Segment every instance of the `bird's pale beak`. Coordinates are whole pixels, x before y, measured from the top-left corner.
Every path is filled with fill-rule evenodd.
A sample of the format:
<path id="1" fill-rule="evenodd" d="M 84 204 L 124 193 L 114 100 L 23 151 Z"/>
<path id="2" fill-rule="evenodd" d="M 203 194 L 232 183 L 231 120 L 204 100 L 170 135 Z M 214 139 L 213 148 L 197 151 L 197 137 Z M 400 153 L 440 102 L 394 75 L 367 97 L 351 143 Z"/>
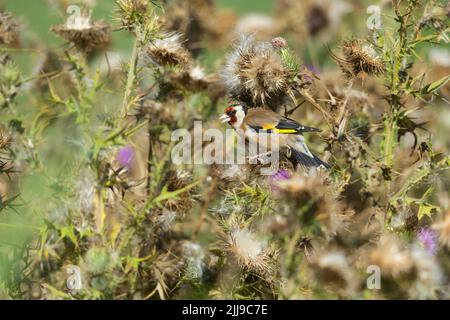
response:
<path id="1" fill-rule="evenodd" d="M 226 123 L 224 122 L 229 122 L 231 118 L 227 115 L 225 114 L 224 114 L 218 119 L 222 121 L 220 122 Z"/>

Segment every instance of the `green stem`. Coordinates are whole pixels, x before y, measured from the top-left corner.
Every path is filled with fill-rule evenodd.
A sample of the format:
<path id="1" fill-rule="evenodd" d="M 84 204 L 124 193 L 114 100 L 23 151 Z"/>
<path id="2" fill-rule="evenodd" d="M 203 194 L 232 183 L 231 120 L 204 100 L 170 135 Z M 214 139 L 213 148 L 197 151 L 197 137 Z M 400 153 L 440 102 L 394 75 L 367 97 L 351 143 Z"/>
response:
<path id="1" fill-rule="evenodd" d="M 130 60 L 126 86 L 123 100 L 122 113 L 122 118 L 126 117 L 128 113 L 130 104 L 129 100 L 131 95 L 136 77 L 136 70 L 138 58 L 137 51 L 138 53 L 139 39 L 135 39 L 133 47 L 132 54 Z"/>

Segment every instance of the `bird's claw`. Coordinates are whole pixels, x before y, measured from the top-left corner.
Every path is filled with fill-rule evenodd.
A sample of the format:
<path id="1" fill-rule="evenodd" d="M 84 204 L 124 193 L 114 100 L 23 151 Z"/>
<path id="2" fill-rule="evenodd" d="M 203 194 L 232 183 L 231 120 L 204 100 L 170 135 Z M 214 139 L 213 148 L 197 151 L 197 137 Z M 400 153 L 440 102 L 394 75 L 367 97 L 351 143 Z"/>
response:
<path id="1" fill-rule="evenodd" d="M 268 156 L 271 155 L 272 152 L 265 152 L 267 153 L 258 154 L 253 156 L 249 156 L 248 159 L 249 163 L 254 164 L 258 163 L 258 160 L 261 164 L 265 164 L 267 163 L 266 161 Z"/>

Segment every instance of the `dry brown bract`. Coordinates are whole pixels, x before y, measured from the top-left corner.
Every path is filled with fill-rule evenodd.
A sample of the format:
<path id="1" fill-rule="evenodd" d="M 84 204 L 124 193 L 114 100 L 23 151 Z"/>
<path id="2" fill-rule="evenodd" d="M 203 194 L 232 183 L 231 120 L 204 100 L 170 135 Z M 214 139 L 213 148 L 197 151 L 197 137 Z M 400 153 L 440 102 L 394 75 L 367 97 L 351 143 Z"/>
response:
<path id="1" fill-rule="evenodd" d="M 8 12 L 0 10 L 0 44 L 13 44 L 18 42 L 19 38 L 20 25 Z"/>
<path id="2" fill-rule="evenodd" d="M 5 131 L 0 131 L 0 150 L 1 150 L 9 149 L 10 146 L 12 141 L 11 137 L 4 132 Z"/>
<path id="3" fill-rule="evenodd" d="M 90 16 L 82 15 L 69 20 L 64 24 L 54 26 L 50 29 L 62 38 L 74 44 L 78 48 L 83 51 L 90 51 L 95 48 L 106 46 L 110 41 L 110 29 L 108 25 L 100 21 L 91 22 Z"/>
<path id="4" fill-rule="evenodd" d="M 344 42 L 341 47 L 342 47 L 343 58 L 337 57 L 336 55 L 332 54 L 333 59 L 337 62 L 344 73 L 349 77 L 356 77 L 363 73 L 370 75 L 377 75 L 381 73 L 386 69 L 381 59 L 371 45 L 365 44 L 360 40 L 350 40 Z"/>
<path id="5" fill-rule="evenodd" d="M 150 58 L 157 64 L 163 66 L 173 66 L 186 67 L 190 64 L 191 60 L 191 56 L 187 49 L 182 45 L 181 35 L 177 33 L 170 33 L 172 34 L 167 34 L 158 39 L 156 39 L 150 43 L 147 49 L 147 52 Z"/>
<path id="6" fill-rule="evenodd" d="M 435 228 L 439 233 L 439 239 L 442 244 L 443 245 L 450 249 L 450 211 L 447 211 L 447 212 L 441 221 L 436 224 L 435 223 Z"/>
<path id="7" fill-rule="evenodd" d="M 278 195 L 298 209 L 302 208 L 302 223 L 308 224 L 312 218 L 317 219 L 325 227 L 324 231 L 331 235 L 346 229 L 346 227 L 351 218 L 353 212 L 347 209 L 344 203 L 336 196 L 336 192 L 331 184 L 326 181 L 327 177 L 321 174 L 303 175 L 297 174 L 287 180 L 279 181 L 276 185 Z"/>
<path id="8" fill-rule="evenodd" d="M 242 37 L 235 49 L 227 58 L 225 66 L 222 72 L 222 78 L 232 98 L 242 101 L 252 106 L 277 105 L 285 97 L 288 90 L 289 80 L 289 72 L 286 70 L 280 57 L 270 43 L 260 42 L 255 41 L 252 35 L 247 37 Z"/>

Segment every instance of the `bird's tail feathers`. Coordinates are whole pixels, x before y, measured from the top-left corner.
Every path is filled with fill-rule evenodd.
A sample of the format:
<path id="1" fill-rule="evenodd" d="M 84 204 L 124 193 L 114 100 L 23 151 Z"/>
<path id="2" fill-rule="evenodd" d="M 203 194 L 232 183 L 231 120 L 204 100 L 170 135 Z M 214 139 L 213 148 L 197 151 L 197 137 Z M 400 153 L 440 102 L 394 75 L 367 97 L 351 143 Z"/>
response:
<path id="1" fill-rule="evenodd" d="M 310 153 L 310 155 L 307 154 L 297 150 L 293 148 L 291 148 L 291 157 L 294 161 L 295 166 L 296 165 L 300 165 L 306 167 L 319 167 L 323 166 L 324 168 L 329 169 L 331 166 L 314 155 L 314 154 Z"/>

